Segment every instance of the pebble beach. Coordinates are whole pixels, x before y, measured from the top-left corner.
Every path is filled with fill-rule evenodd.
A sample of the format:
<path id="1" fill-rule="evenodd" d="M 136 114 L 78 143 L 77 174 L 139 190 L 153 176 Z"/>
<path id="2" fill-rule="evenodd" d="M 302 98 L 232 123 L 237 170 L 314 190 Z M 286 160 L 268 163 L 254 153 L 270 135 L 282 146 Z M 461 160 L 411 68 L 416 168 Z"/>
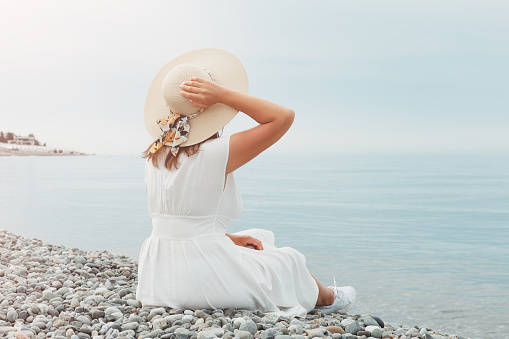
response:
<path id="1" fill-rule="evenodd" d="M 454 334 L 431 329 L 424 325 L 412 326 L 389 323 L 372 314 L 309 314 L 304 318 L 288 318 L 258 311 L 236 309 L 194 310 L 174 309 L 166 307 L 143 307 L 136 298 L 137 274 L 137 261 L 124 255 L 117 255 L 104 251 L 87 251 L 44 242 L 38 239 L 23 237 L 0 229 L 0 338 L 38 338 L 81 339 L 140 338 L 203 339 L 214 338 L 237 339 L 309 339 L 313 338 L 356 339 L 420 338 L 429 339 L 463 338 Z"/>

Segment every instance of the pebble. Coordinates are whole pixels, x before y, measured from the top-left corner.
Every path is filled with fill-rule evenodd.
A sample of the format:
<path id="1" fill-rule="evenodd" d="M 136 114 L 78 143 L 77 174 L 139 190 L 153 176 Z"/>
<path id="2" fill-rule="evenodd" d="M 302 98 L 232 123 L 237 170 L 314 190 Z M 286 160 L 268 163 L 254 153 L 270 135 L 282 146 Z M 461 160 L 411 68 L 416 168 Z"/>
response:
<path id="1" fill-rule="evenodd" d="M 378 322 L 370 316 L 367 316 L 362 318 L 364 323 L 364 326 L 379 326 Z"/>
<path id="2" fill-rule="evenodd" d="M 18 315 L 16 311 L 15 310 L 11 310 L 7 312 L 7 320 L 10 322 L 15 322 L 16 319 L 18 319 Z"/>
<path id="3" fill-rule="evenodd" d="M 446 335 L 423 326 L 419 327 L 398 326 L 388 323 L 373 315 L 358 315 L 332 314 L 322 317 L 314 314 L 290 318 L 261 312 L 236 309 L 194 310 L 173 309 L 168 307 L 143 306 L 136 298 L 137 275 L 138 269 L 137 261 L 122 255 L 115 255 L 105 251 L 85 251 L 44 242 L 38 239 L 19 236 L 0 229 L 0 338 L 33 339 L 51 338 L 62 339 L 145 339 L 152 338 L 175 339 L 204 339 L 213 338 L 236 339 L 308 339 L 316 338 L 341 339 L 375 338 L 379 339 L 420 337 L 426 339 L 459 338 L 454 335 Z"/>
<path id="4" fill-rule="evenodd" d="M 250 332 L 246 331 L 240 331 L 240 330 L 235 333 L 235 335 L 240 339 L 253 339 L 253 335 Z M 199 337 L 198 339 L 200 339 Z"/>
<path id="5" fill-rule="evenodd" d="M 332 333 L 336 333 L 343 334 L 345 333 L 344 329 L 340 326 L 328 326 L 327 325 L 326 330 Z"/>
<path id="6" fill-rule="evenodd" d="M 353 321 L 345 327 L 345 332 L 353 334 L 355 334 L 362 329 L 357 321 Z"/>
<path id="7" fill-rule="evenodd" d="M 247 331 L 251 333 L 253 336 L 257 331 L 258 329 L 256 324 L 254 321 L 250 320 L 247 320 L 241 324 L 239 328 L 240 331 Z"/>

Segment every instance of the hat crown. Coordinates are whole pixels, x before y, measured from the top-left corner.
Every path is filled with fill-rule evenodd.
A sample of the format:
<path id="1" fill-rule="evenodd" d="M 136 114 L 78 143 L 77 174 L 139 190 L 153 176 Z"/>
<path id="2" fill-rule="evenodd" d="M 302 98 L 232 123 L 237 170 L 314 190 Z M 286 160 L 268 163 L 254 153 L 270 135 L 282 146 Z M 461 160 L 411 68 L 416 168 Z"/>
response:
<path id="1" fill-rule="evenodd" d="M 164 78 L 162 85 L 162 94 L 167 106 L 172 112 L 187 116 L 196 112 L 197 108 L 191 103 L 189 99 L 180 94 L 182 82 L 188 81 L 193 77 L 198 77 L 206 79 L 210 79 L 209 73 L 203 69 L 193 64 L 181 64 L 171 69 Z"/>

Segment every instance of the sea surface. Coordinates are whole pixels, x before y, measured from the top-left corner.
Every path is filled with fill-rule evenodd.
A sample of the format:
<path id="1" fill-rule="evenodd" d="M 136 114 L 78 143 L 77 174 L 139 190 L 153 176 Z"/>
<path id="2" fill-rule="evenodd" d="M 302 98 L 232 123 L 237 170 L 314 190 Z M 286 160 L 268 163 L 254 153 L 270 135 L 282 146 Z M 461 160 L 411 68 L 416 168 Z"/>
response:
<path id="1" fill-rule="evenodd" d="M 334 277 L 339 285 L 353 285 L 357 291 L 357 301 L 351 313 L 376 315 L 391 323 L 424 326 L 473 338 L 509 338 L 509 156 L 426 155 L 416 156 L 377 155 L 373 156 L 264 154 L 234 173 L 243 198 L 244 214 L 228 228 L 230 233 L 248 228 L 266 228 L 276 233 L 276 246 L 291 246 L 305 254 L 310 271 L 326 285 L 331 285 Z M 29 157 L 0 157 L 0 228 L 28 237 L 85 250 L 105 250 L 137 259 L 141 245 L 151 232 L 144 182 L 144 160 L 137 156 Z"/>

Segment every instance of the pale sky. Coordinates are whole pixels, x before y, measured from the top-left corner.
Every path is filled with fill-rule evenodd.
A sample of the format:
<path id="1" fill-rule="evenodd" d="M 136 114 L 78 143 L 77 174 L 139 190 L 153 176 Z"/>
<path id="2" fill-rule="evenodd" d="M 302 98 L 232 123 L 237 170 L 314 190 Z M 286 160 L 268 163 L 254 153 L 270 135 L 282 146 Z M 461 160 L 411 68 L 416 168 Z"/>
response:
<path id="1" fill-rule="evenodd" d="M 193 49 L 211 47 L 226 49 L 234 54 L 244 63 L 250 81 L 250 93 L 292 108 L 296 113 L 296 122 L 274 151 L 357 153 L 433 153 L 440 152 L 509 153 L 509 43 L 509 3 L 505 1 L 480 0 L 476 1 L 278 1 L 75 1 L 3 1 L 0 13 L 0 130 L 23 134 L 34 133 L 39 140 L 52 146 L 99 154 L 140 154 L 152 141 L 143 125 L 143 106 L 149 85 L 159 68 L 176 56 Z M 225 130 L 227 134 L 252 126 L 252 122 L 241 112 Z"/>

